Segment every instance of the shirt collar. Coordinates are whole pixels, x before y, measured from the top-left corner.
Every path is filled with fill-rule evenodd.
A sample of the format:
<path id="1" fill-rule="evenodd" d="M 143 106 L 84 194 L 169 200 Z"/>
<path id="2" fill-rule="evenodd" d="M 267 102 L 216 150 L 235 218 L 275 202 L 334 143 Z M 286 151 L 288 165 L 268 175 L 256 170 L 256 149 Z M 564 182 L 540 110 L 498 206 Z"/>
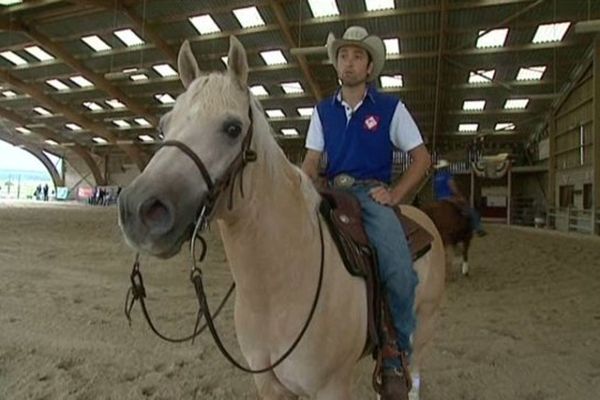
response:
<path id="1" fill-rule="evenodd" d="M 363 102 L 365 98 L 366 98 L 370 99 L 372 103 L 375 103 L 375 99 L 377 92 L 377 91 L 373 85 L 367 85 L 367 87 L 365 93 L 363 97 Z M 333 103 L 337 102 L 342 103 L 341 91 L 341 87 L 338 87 L 335 94 L 332 99 L 332 103 Z"/>

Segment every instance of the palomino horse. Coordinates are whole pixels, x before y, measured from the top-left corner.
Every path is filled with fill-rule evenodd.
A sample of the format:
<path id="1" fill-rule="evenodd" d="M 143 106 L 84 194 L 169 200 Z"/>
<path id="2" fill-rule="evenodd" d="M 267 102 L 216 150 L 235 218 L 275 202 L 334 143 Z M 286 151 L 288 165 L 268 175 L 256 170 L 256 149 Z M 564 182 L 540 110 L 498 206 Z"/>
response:
<path id="1" fill-rule="evenodd" d="M 461 271 L 464 276 L 469 275 L 468 253 L 471 241 L 473 237 L 473 230 L 469 218 L 464 212 L 461 205 L 449 200 L 444 200 L 427 204 L 420 208 L 431 218 L 442 237 L 443 242 L 446 247 L 447 264 L 451 268 L 454 264 L 455 251 L 458 245 L 461 245 Z"/>
<path id="2" fill-rule="evenodd" d="M 347 273 L 328 230 L 323 228 L 323 244 L 320 238 L 319 196 L 309 178 L 288 161 L 276 142 L 259 103 L 250 93 L 247 85 L 248 67 L 245 50 L 237 38 L 231 37 L 227 73 L 202 74 L 187 41 L 180 49 L 178 60 L 179 73 L 186 91 L 178 97 L 173 109 L 161 119 L 161 128 L 168 146 L 158 150 L 145 169 L 122 193 L 119 202 L 120 226 L 129 244 L 139 251 L 166 259 L 178 253 L 198 215 L 199 207 L 215 200 L 210 218 L 218 221 L 224 247 L 236 285 L 234 322 L 241 351 L 250 367 L 255 369 L 268 367 L 286 351 L 297 337 L 307 319 L 318 283 L 322 250 L 324 259 L 321 293 L 310 325 L 295 349 L 284 361 L 271 371 L 254 375 L 259 397 L 264 400 L 297 399 L 300 395 L 320 400 L 346 400 L 351 398 L 352 371 L 364 350 L 367 332 L 367 308 L 365 282 Z M 441 301 L 444 284 L 444 247 L 440 236 L 431 220 L 423 212 L 411 207 L 402 207 L 405 214 L 422 224 L 435 238 L 429 251 L 415 264 L 420 280 L 416 297 L 417 329 L 414 335 L 414 367 L 419 365 L 424 347 L 431 337 L 433 317 Z M 240 154 L 252 148 L 255 162 L 239 164 Z"/>

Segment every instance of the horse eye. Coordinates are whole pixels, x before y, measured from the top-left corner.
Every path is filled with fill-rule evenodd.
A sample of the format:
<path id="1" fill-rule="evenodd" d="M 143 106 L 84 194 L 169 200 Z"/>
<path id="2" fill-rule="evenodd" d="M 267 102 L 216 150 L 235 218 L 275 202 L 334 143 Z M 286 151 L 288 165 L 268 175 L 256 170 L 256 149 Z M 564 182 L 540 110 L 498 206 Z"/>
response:
<path id="1" fill-rule="evenodd" d="M 234 138 L 238 137 L 241 133 L 241 126 L 237 124 L 230 124 L 226 126 L 225 132 L 226 134 L 231 137 Z"/>

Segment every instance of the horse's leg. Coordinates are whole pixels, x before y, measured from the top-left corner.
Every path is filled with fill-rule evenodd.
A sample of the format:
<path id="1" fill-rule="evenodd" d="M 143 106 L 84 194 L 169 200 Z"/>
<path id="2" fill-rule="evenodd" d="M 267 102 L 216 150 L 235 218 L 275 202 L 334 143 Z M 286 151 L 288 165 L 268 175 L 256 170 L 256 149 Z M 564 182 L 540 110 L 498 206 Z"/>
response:
<path id="1" fill-rule="evenodd" d="M 446 276 L 447 280 L 452 281 L 455 279 L 455 264 L 456 252 L 455 245 L 450 245 L 445 246 L 446 264 Z"/>
<path id="2" fill-rule="evenodd" d="M 462 247 L 462 273 L 465 277 L 469 275 L 469 266 L 468 253 L 470 245 L 471 237 L 467 237 L 464 241 Z"/>
<path id="3" fill-rule="evenodd" d="M 429 302 L 420 304 L 417 310 L 417 324 L 413 338 L 413 353 L 411 359 L 411 375 L 413 382 L 413 386 L 410 393 L 410 400 L 418 400 L 420 395 L 420 384 L 421 380 L 420 373 L 420 368 L 423 363 L 424 355 L 430 343 L 434 333 L 434 329 L 437 306 L 435 303 Z"/>
<path id="4" fill-rule="evenodd" d="M 266 373 L 253 375 L 258 392 L 259 400 L 296 400 L 299 398 L 281 384 L 273 372 Z"/>

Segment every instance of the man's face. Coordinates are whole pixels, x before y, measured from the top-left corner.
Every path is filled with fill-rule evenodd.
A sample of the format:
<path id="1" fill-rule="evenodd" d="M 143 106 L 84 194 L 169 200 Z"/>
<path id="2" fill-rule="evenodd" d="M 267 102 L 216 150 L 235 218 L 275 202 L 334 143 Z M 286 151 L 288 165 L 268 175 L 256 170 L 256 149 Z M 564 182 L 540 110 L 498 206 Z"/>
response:
<path id="1" fill-rule="evenodd" d="M 373 69 L 373 64 L 369 60 L 369 56 L 366 50 L 360 47 L 350 45 L 341 47 L 338 51 L 337 58 L 337 64 L 338 76 L 339 78 L 345 86 L 356 86 L 366 82 Z"/>

